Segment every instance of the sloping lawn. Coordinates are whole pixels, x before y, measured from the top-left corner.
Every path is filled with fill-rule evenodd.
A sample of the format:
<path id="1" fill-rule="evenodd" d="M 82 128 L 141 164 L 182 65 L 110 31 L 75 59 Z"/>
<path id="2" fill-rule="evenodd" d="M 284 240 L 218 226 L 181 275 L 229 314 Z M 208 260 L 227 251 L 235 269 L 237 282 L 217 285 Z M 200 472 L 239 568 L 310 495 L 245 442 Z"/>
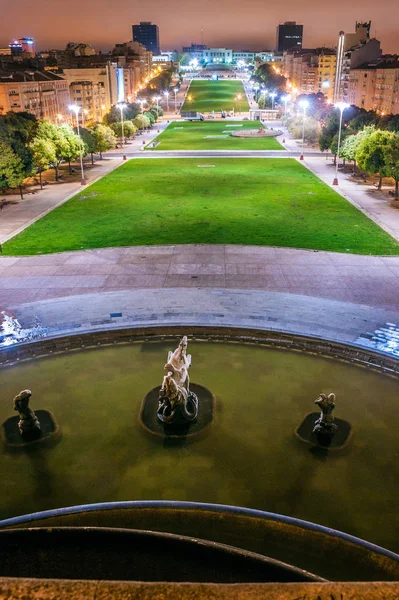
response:
<path id="1" fill-rule="evenodd" d="M 275 137 L 253 138 L 238 138 L 231 135 L 231 131 L 238 131 L 246 129 L 259 129 L 260 123 L 253 121 L 235 121 L 223 119 L 219 119 L 214 121 L 205 121 L 193 122 L 177 121 L 170 123 L 166 129 L 154 140 L 160 143 L 154 150 L 224 150 L 228 149 L 235 150 L 282 150 L 284 149 Z M 152 142 L 146 149 L 151 149 Z"/>
<path id="2" fill-rule="evenodd" d="M 399 254 L 399 246 L 391 237 L 294 159 L 275 159 L 197 158 L 193 159 L 138 159 L 130 161 L 72 198 L 2 246 L 5 255 L 26 255 L 83 249 L 118 246 L 167 244 L 247 244 L 280 246 L 377 255 Z"/>
<path id="3" fill-rule="evenodd" d="M 196 111 L 201 112 L 224 111 L 230 111 L 234 108 L 236 113 L 249 111 L 249 107 L 242 82 L 238 80 L 220 80 L 216 81 L 204 80 L 192 80 L 185 102 L 180 111 Z M 239 101 L 235 100 L 236 94 L 241 94 L 243 98 Z"/>

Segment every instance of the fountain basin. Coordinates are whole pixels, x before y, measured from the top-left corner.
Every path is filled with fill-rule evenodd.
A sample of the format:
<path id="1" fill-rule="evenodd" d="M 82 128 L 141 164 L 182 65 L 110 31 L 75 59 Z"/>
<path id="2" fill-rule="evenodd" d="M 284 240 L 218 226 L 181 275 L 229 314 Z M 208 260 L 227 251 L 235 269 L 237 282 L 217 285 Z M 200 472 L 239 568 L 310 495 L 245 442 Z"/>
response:
<path id="1" fill-rule="evenodd" d="M 16 515 L 72 505 L 129 500 L 192 501 L 243 506 L 313 522 L 354 535 L 394 551 L 398 551 L 397 540 L 398 518 L 395 501 L 397 486 L 396 434 L 392 423 L 396 408 L 397 378 L 344 362 L 345 358 L 395 373 L 396 360 L 357 349 L 276 334 L 269 336 L 272 344 L 319 352 L 330 346 L 339 360 L 268 346 L 268 333 L 244 337 L 231 330 L 224 337 L 214 329 L 202 335 L 198 327 L 189 347 L 193 357 L 192 378 L 213 391 L 217 399 L 216 417 L 209 435 L 187 446 L 162 447 L 145 434 L 138 422 L 141 402 L 152 382 L 159 382 L 166 352 L 178 341 L 178 327 L 175 336 L 159 338 L 161 331 L 134 331 L 101 333 L 13 346 L 1 353 L 7 362 L 1 370 L 3 399 L 0 408 L 1 421 L 12 414 L 11 400 L 21 387 L 28 387 L 34 391 L 33 410 L 40 406 L 53 412 L 63 433 L 62 441 L 56 447 L 29 451 L 18 455 L 18 460 L 4 452 L 0 454 L 0 467 L 6 474 L 0 504 L 0 516 L 5 519 Z M 316 455 L 295 438 L 294 432 L 321 391 L 337 394 L 336 415 L 355 425 L 355 434 L 345 449 L 331 456 Z M 284 560 L 287 542 L 275 532 L 281 554 L 263 553 Z M 189 535 L 211 538 L 212 526 L 208 523 Z M 291 562 L 312 572 L 308 554 L 302 549 L 300 562 Z M 247 540 L 248 536 L 238 525 L 237 537 Z"/>

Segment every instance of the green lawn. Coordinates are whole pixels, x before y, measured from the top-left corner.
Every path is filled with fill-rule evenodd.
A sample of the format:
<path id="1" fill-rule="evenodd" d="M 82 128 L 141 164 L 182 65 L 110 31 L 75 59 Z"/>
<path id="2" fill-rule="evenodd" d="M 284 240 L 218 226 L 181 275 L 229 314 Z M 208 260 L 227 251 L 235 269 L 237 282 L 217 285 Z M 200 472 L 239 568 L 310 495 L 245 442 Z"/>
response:
<path id="1" fill-rule="evenodd" d="M 23 255 L 116 246 L 171 244 L 250 244 L 292 247 L 366 254 L 399 254 L 399 246 L 391 237 L 294 159 L 191 158 L 187 159 L 138 159 L 129 161 L 35 223 L 3 246 L 3 253 L 7 255 Z"/>
<path id="2" fill-rule="evenodd" d="M 206 80 L 195 80 L 192 81 L 184 104 L 180 111 L 189 111 L 208 112 L 225 110 L 230 112 L 234 108 L 236 113 L 249 111 L 249 107 L 241 80 L 220 80 L 216 81 Z M 239 101 L 235 99 L 237 94 L 242 94 L 242 99 Z M 191 96 L 192 100 L 188 100 Z"/>
<path id="3" fill-rule="evenodd" d="M 214 121 L 186 122 L 172 122 L 156 139 L 160 144 L 153 150 L 212 150 L 216 149 L 225 150 L 227 149 L 238 150 L 244 149 L 249 150 L 280 150 L 284 149 L 275 137 L 256 138 L 252 139 L 232 137 L 231 132 L 235 130 L 252 129 L 259 129 L 259 122 L 249 121 L 232 121 L 224 119 L 219 119 Z M 146 149 L 151 149 L 152 142 Z"/>

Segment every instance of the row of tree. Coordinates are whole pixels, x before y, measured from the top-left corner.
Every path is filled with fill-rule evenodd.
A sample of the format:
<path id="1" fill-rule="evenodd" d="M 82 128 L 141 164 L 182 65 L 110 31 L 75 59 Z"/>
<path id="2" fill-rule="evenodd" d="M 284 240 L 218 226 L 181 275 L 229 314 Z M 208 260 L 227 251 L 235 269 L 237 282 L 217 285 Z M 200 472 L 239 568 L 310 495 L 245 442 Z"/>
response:
<path id="1" fill-rule="evenodd" d="M 39 174 L 41 187 L 43 186 L 42 177 L 42 172 L 50 168 L 54 168 L 57 182 L 59 178 L 59 167 L 62 162 L 67 162 L 71 173 L 71 162 L 79 158 L 81 152 L 83 156 L 90 155 L 93 163 L 94 154 L 98 154 L 101 160 L 103 152 L 115 147 L 117 143 L 117 138 L 131 138 L 139 130 L 143 130 L 152 126 L 163 113 L 162 109 L 152 106 L 145 113 L 140 113 L 140 105 L 128 104 L 125 110 L 123 128 L 123 132 L 120 112 L 117 107 L 113 107 L 102 124 L 97 122 L 86 128 L 80 128 L 80 138 L 77 134 L 77 130 L 66 124 L 56 125 L 46 121 L 37 120 L 34 116 L 28 113 L 16 113 L 10 112 L 5 115 L 0 115 L 0 189 L 18 188 L 23 199 L 23 182 L 28 177 Z"/>
<path id="2" fill-rule="evenodd" d="M 382 181 L 383 177 L 393 178 L 395 182 L 395 190 L 394 195 L 395 199 L 399 199 L 399 135 L 393 132 L 384 130 L 376 129 L 375 125 L 368 125 L 356 134 L 348 135 L 344 140 L 339 152 L 339 156 L 346 160 L 353 161 L 356 166 L 356 162 L 362 171 L 371 175 L 379 175 L 378 189 L 381 189 Z"/>

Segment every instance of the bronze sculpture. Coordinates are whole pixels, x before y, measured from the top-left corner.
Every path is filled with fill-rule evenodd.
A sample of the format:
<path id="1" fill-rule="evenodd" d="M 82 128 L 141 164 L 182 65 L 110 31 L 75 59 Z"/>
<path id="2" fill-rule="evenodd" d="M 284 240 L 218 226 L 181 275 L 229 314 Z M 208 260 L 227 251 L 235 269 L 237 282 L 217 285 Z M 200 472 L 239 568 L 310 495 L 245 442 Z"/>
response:
<path id="1" fill-rule="evenodd" d="M 31 436 L 36 434 L 39 435 L 41 431 L 40 423 L 33 410 L 29 407 L 29 403 L 32 393 L 30 390 L 27 389 L 20 392 L 14 399 L 14 410 L 18 412 L 20 419 L 17 425 L 22 436 Z"/>

